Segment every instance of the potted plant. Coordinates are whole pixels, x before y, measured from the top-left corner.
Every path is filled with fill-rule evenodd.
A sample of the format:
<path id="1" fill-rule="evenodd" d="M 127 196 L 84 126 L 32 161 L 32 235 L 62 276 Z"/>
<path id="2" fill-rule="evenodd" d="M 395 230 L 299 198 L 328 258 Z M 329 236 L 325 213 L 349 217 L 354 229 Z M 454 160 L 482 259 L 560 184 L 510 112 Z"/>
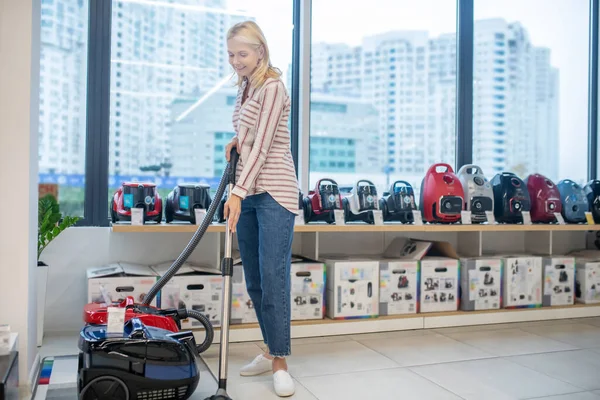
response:
<path id="1" fill-rule="evenodd" d="M 62 216 L 59 209 L 59 205 L 54 195 L 48 194 L 38 200 L 38 251 L 37 255 L 38 259 L 38 266 L 45 265 L 40 259 L 41 254 L 51 241 L 52 241 L 67 228 L 72 226 L 78 222 L 80 218 L 71 216 Z"/>
<path id="2" fill-rule="evenodd" d="M 38 225 L 37 262 L 38 308 L 38 319 L 37 340 L 38 346 L 42 346 L 46 287 L 48 272 L 48 265 L 40 260 L 40 256 L 46 247 L 67 228 L 72 226 L 79 221 L 80 217 L 64 216 L 61 215 L 58 202 L 56 198 L 53 194 L 48 194 L 38 199 Z"/>

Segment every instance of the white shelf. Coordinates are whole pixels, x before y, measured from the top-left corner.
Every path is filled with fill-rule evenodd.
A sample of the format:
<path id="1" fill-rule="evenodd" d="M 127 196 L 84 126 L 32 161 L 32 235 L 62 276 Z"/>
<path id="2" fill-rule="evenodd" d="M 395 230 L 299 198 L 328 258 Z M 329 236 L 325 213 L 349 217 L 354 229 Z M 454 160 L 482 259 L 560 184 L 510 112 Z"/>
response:
<path id="1" fill-rule="evenodd" d="M 364 319 L 342 320 L 332 320 L 292 321 L 291 338 L 303 338 L 396 331 L 426 329 L 510 323 L 565 319 L 595 317 L 600 317 L 600 304 L 587 305 L 577 304 L 572 306 L 501 310 L 481 311 L 415 314 Z M 262 340 L 261 331 L 257 324 L 245 324 L 243 325 L 232 325 L 230 331 L 230 343 L 239 342 L 258 341 Z M 220 343 L 220 328 L 215 329 L 214 343 Z M 203 337 L 202 330 L 197 330 L 197 341 Z"/>

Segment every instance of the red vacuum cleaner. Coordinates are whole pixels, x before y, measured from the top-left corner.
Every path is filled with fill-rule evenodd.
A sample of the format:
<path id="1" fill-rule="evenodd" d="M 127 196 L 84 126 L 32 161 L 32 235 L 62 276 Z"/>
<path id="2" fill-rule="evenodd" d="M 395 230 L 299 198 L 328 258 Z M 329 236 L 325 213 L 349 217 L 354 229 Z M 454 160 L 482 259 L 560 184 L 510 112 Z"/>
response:
<path id="1" fill-rule="evenodd" d="M 331 224 L 335 222 L 334 209 L 342 210 L 342 201 L 337 182 L 328 178 L 324 178 L 317 181 L 314 190 L 309 191 L 308 196 L 303 199 L 302 203 L 305 223 L 323 221 Z"/>
<path id="2" fill-rule="evenodd" d="M 211 223 L 220 201 L 213 201 L 207 211 L 207 215 L 184 250 L 169 269 L 152 288 L 139 305 L 131 296 L 120 302 L 109 304 L 92 303 L 85 306 L 83 316 L 86 325 L 81 331 L 78 345 L 80 349 L 77 386 L 80 400 L 142 400 L 187 399 L 192 396 L 199 382 L 199 355 L 212 344 L 214 329 L 206 316 L 196 310 L 184 309 L 160 309 L 150 305 L 157 294 L 177 272 L 194 250 Z M 211 400 L 225 400 L 230 399 L 226 392 L 227 378 L 227 365 L 232 288 L 233 260 L 231 256 L 232 244 L 232 233 L 226 224 L 225 253 L 221 266 L 221 273 L 223 277 L 223 303 L 221 323 L 220 360 L 218 390 Z M 222 198 L 227 183 L 231 194 L 235 181 L 235 168 L 238 158 L 237 150 L 233 148 L 229 162 L 215 196 L 216 200 Z M 124 331 L 115 335 L 108 334 L 109 308 L 125 308 Z M 190 317 L 199 320 L 205 330 L 205 341 L 197 346 L 192 331 L 181 331 L 180 320 Z"/>
<path id="3" fill-rule="evenodd" d="M 420 205 L 419 207 L 422 211 L 424 221 L 429 222 L 454 223 L 461 219 L 461 213 L 464 203 L 464 193 L 462 185 L 460 181 L 449 164 L 440 163 L 431 165 L 421 183 L 420 200 Z"/>
<path id="4" fill-rule="evenodd" d="M 557 186 L 548 178 L 540 174 L 530 174 L 524 181 L 528 190 L 531 202 L 531 207 L 530 214 L 532 222 L 548 223 L 557 221 L 554 213 L 562 213 L 562 207 L 561 196 Z"/>

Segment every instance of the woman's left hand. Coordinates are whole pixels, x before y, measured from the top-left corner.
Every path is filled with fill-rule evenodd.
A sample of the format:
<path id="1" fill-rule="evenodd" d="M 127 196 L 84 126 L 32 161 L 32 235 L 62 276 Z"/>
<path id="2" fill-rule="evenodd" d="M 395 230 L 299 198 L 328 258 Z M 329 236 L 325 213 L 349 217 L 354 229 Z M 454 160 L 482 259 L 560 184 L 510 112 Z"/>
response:
<path id="1" fill-rule="evenodd" d="M 224 205 L 224 217 L 227 219 L 230 231 L 233 233 L 235 233 L 238 220 L 241 213 L 241 198 L 236 195 L 231 195 Z"/>

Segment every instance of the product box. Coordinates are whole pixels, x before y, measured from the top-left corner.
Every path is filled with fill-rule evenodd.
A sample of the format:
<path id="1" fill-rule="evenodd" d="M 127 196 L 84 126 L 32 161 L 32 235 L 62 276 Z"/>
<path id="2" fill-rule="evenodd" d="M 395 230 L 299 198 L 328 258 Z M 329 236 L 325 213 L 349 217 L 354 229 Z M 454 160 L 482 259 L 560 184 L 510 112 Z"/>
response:
<path id="1" fill-rule="evenodd" d="M 332 319 L 345 319 L 377 317 L 379 312 L 379 262 L 358 257 L 338 256 L 324 256 L 323 259 L 326 265 L 327 276 L 326 283 L 326 312 L 328 317 Z"/>
<path id="2" fill-rule="evenodd" d="M 237 324 L 256 323 L 258 322 L 254 308 L 254 305 L 248 293 L 245 280 L 243 267 L 241 263 L 234 263 L 232 279 L 231 320 L 231 324 Z"/>
<path id="3" fill-rule="evenodd" d="M 159 307 L 164 309 L 173 308 L 184 308 L 197 311 L 206 316 L 214 327 L 220 326 L 221 322 L 223 279 L 219 270 L 211 267 L 185 262 L 171 279 L 162 289 L 158 296 Z M 172 260 L 152 267 L 159 277 L 163 276 L 172 265 Z M 181 321 L 182 329 L 202 327 L 201 323 L 195 319 L 189 318 Z"/>
<path id="4" fill-rule="evenodd" d="M 111 303 L 123 301 L 127 296 L 133 296 L 136 302 L 142 302 L 145 296 L 154 285 L 158 279 L 158 275 L 150 266 L 144 265 L 121 262 L 117 262 L 103 266 L 90 268 L 87 270 L 88 288 L 88 303 Z M 157 306 L 157 298 L 155 297 L 150 305 Z"/>
<path id="5" fill-rule="evenodd" d="M 391 315 L 412 314 L 417 313 L 418 307 L 419 269 L 420 268 L 419 261 L 402 261 L 390 259 L 380 259 L 380 285 L 379 316 Z"/>
<path id="6" fill-rule="evenodd" d="M 509 255 L 507 256 L 502 256 L 504 268 L 503 291 L 503 307 L 509 309 L 516 308 L 541 307 L 542 303 L 542 257 L 526 255 Z"/>
<path id="7" fill-rule="evenodd" d="M 291 263 L 291 320 L 302 320 L 323 319 L 325 315 L 325 296 L 326 268 L 325 264 L 320 262 L 306 259 L 299 259 Z"/>
<path id="8" fill-rule="evenodd" d="M 575 288 L 576 302 L 587 304 L 591 304 L 600 303 L 600 250 L 578 250 L 570 253 L 569 255 L 575 257 L 576 266 L 575 283 Z"/>
<path id="9" fill-rule="evenodd" d="M 575 288 L 576 300 L 578 303 L 591 304 L 600 303 L 600 260 L 589 260 L 576 258 L 576 267 Z"/>
<path id="10" fill-rule="evenodd" d="M 545 257 L 542 259 L 543 273 L 543 298 L 542 305 L 546 307 L 549 306 L 558 306 L 573 305 L 575 301 L 575 257 Z"/>
<path id="11" fill-rule="evenodd" d="M 441 241 L 429 241 L 400 237 L 394 239 L 386 249 L 384 254 L 386 258 L 419 261 L 420 273 L 418 295 L 417 312 L 424 313 L 433 312 L 456 311 L 459 306 L 460 300 L 458 295 L 460 267 L 460 263 L 458 255 L 450 243 Z"/>
<path id="12" fill-rule="evenodd" d="M 502 305 L 502 260 L 497 258 L 461 258 L 460 296 L 461 298 L 460 307 L 462 311 L 471 311 L 500 309 Z"/>

